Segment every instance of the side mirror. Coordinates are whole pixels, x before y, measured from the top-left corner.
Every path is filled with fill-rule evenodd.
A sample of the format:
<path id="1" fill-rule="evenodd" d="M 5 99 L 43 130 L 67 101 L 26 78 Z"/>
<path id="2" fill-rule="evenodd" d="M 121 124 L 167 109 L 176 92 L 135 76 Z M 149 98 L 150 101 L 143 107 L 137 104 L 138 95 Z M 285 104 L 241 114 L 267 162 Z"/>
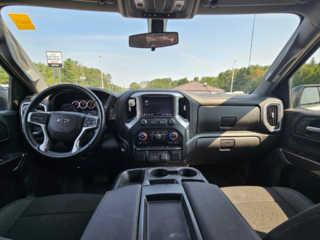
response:
<path id="1" fill-rule="evenodd" d="M 295 108 L 301 108 L 311 110 L 316 110 L 320 111 L 320 85 L 316 85 L 312 84 L 313 85 L 303 85 L 296 87 L 292 90 L 292 107 Z"/>
<path id="2" fill-rule="evenodd" d="M 153 49 L 161 47 L 165 47 L 174 45 L 178 44 L 179 41 L 177 32 L 165 32 L 161 33 L 150 33 L 135 35 L 130 36 L 129 39 L 129 45 L 130 47 L 139 48 L 151 48 Z"/>

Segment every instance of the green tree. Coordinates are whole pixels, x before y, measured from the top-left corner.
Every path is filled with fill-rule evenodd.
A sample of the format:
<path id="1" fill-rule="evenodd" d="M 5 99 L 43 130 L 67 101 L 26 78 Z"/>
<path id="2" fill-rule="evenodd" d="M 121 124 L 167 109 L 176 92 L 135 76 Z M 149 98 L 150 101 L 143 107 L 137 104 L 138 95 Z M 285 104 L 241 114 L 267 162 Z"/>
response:
<path id="1" fill-rule="evenodd" d="M 129 89 L 131 90 L 140 89 L 141 88 L 139 84 L 136 82 L 134 82 L 130 84 Z"/>
<path id="2" fill-rule="evenodd" d="M 0 84 L 8 84 L 9 82 L 9 76 L 0 65 Z"/>

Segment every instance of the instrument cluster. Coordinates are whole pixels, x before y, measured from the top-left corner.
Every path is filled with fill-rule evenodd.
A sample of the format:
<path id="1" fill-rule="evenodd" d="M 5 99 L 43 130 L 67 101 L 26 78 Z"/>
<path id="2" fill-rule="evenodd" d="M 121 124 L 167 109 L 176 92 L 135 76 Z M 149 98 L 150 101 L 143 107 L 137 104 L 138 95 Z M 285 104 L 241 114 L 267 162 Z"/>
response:
<path id="1" fill-rule="evenodd" d="M 76 100 L 71 103 L 63 104 L 61 111 L 76 112 L 80 112 L 86 114 L 93 115 L 97 115 L 97 112 L 95 102 L 91 100 Z M 109 120 L 115 120 L 116 116 L 115 117 L 115 112 L 113 107 L 111 107 L 108 114 Z"/>

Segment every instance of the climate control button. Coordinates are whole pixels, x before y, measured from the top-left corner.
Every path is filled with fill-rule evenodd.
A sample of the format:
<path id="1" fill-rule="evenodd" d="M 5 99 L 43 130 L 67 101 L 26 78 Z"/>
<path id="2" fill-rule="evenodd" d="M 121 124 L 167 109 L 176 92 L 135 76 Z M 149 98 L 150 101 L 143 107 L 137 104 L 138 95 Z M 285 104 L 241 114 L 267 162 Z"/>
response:
<path id="1" fill-rule="evenodd" d="M 169 134 L 169 138 L 171 141 L 175 141 L 178 137 L 178 133 L 176 132 L 172 132 Z"/>
<path id="2" fill-rule="evenodd" d="M 147 139 L 147 135 L 148 137 L 147 133 L 143 132 L 140 132 L 138 135 L 139 140 L 142 141 L 146 141 Z"/>

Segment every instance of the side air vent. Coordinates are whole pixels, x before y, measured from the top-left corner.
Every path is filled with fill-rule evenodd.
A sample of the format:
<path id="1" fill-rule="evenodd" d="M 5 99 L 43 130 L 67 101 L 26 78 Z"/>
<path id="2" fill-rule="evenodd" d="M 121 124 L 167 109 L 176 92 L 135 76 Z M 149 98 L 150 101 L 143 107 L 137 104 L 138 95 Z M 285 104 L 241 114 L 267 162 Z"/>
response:
<path id="1" fill-rule="evenodd" d="M 270 132 L 276 132 L 281 130 L 282 119 L 283 115 L 283 107 L 281 102 L 270 102 L 266 104 L 264 108 L 264 123 Z"/>
<path id="2" fill-rule="evenodd" d="M 136 117 L 137 113 L 136 108 L 136 103 L 135 99 L 128 99 L 127 104 L 127 121 L 131 121 L 132 119 Z"/>
<path id="3" fill-rule="evenodd" d="M 178 113 L 181 117 L 185 119 L 189 119 L 189 103 L 187 99 L 185 98 L 180 98 L 179 101 L 179 108 Z"/>

